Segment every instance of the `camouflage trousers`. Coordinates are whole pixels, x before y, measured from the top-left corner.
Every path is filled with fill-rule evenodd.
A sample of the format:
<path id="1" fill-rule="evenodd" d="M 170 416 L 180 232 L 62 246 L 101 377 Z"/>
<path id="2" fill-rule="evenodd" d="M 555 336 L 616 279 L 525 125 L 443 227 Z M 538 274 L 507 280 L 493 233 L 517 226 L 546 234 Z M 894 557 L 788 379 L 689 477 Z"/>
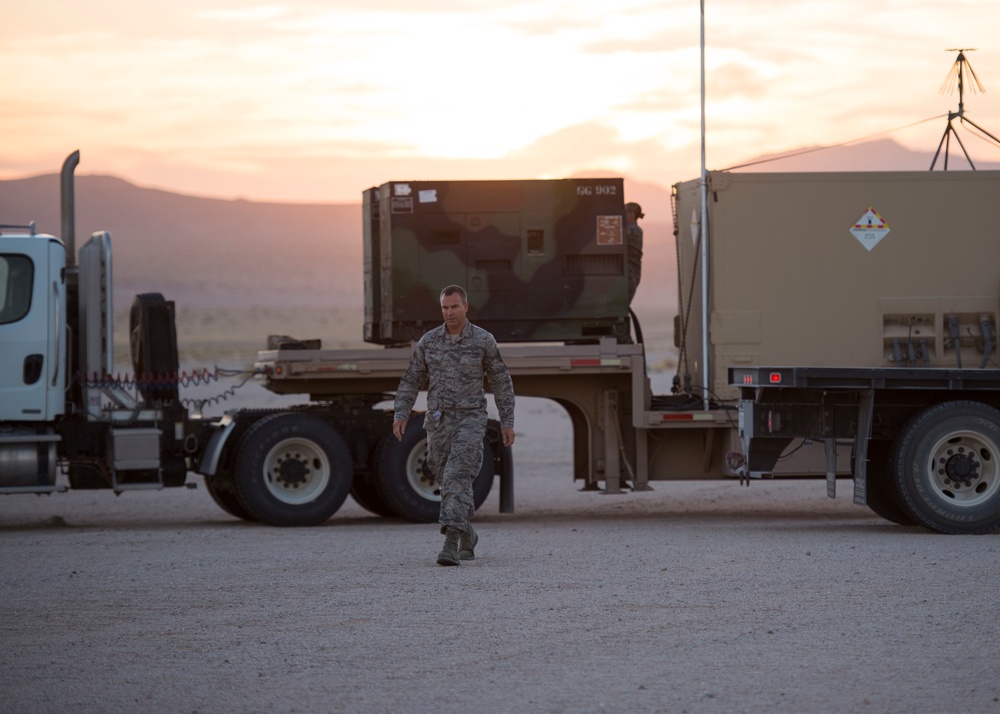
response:
<path id="1" fill-rule="evenodd" d="M 439 519 L 442 528 L 450 526 L 465 532 L 475 511 L 473 491 L 473 483 L 480 471 L 483 459 L 483 442 L 488 418 L 485 410 L 461 410 L 450 412 L 427 411 L 424 424 L 428 439 L 428 450 L 427 465 L 440 488 L 442 498 Z"/>

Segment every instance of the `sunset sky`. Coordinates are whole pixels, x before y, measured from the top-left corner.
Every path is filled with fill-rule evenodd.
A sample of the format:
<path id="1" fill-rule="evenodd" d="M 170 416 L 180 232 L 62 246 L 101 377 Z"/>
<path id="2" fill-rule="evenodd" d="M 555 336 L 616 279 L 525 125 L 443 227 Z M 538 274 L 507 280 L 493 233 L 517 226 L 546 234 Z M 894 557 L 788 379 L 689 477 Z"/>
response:
<path id="1" fill-rule="evenodd" d="M 364 188 L 398 179 L 541 178 L 604 170 L 666 187 L 699 174 L 699 1 L 693 0 L 295 0 L 271 3 L 240 0 L 13 0 L 0 4 L 0 179 L 56 172 L 65 154 L 81 149 L 80 174 L 113 174 L 143 186 L 212 197 L 311 202 L 357 202 Z M 910 148 L 933 152 L 959 95 L 940 92 L 957 53 L 950 48 L 977 48 L 967 55 L 987 92 L 965 94 L 967 116 L 1000 137 L 1000 4 L 992 0 L 706 0 L 709 168 L 726 168 L 762 154 L 851 141 L 928 120 L 888 136 Z M 1000 149 L 970 134 L 961 135 L 972 156 L 998 162 Z"/>

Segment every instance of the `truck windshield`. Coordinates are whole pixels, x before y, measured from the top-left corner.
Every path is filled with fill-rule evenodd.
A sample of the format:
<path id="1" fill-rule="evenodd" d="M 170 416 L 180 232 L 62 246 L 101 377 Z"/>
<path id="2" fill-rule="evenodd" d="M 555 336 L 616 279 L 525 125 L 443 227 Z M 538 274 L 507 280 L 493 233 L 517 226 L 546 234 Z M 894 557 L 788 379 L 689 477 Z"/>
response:
<path id="1" fill-rule="evenodd" d="M 0 254 L 0 324 L 6 324 L 18 321 L 28 313 L 31 303 L 31 292 L 33 281 L 33 264 L 27 256 L 12 254 Z"/>

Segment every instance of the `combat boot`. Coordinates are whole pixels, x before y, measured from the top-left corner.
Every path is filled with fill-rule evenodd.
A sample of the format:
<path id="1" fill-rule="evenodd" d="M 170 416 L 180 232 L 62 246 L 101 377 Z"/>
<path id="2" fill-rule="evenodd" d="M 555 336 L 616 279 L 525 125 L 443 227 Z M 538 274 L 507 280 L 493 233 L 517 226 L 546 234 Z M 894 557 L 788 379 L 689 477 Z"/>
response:
<path id="1" fill-rule="evenodd" d="M 478 542 L 478 535 L 470 523 L 467 531 L 461 534 L 459 541 L 459 545 L 458 556 L 460 560 L 475 560 L 474 549 Z"/>
<path id="2" fill-rule="evenodd" d="M 459 539 L 461 535 L 461 531 L 454 527 L 448 526 L 444 530 L 446 536 L 443 548 L 437 558 L 437 564 L 444 566 L 455 566 L 460 565 L 458 551 Z"/>

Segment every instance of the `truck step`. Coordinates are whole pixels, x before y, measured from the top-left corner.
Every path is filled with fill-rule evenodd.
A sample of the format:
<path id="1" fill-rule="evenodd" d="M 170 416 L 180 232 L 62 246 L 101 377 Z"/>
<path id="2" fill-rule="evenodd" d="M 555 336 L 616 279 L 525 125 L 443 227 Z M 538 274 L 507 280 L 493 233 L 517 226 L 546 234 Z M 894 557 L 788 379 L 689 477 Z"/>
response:
<path id="1" fill-rule="evenodd" d="M 156 482 L 124 483 L 116 482 L 114 486 L 114 492 L 119 493 L 126 491 L 149 490 L 163 490 L 163 484 L 158 481 Z"/>

